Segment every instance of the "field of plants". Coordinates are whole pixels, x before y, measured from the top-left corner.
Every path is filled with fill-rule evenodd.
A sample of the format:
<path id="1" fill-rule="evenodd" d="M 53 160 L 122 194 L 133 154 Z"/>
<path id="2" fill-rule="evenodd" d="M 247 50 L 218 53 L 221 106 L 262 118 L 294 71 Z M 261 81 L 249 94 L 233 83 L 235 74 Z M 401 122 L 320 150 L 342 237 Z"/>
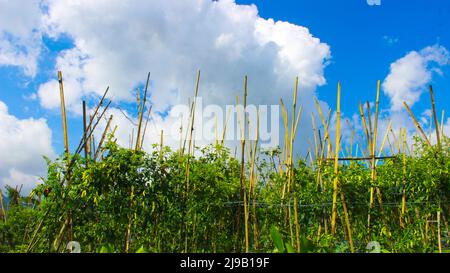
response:
<path id="1" fill-rule="evenodd" d="M 270 150 L 260 150 L 258 140 L 247 140 L 245 126 L 259 126 L 257 121 L 248 119 L 245 113 L 240 114 L 241 138 L 237 153 L 225 146 L 220 131 L 215 142 L 206 147 L 197 147 L 192 139 L 200 77 L 199 72 L 191 108 L 188 135 L 181 137 L 179 149 L 172 149 L 164 145 L 164 139 L 145 139 L 148 118 L 147 85 L 138 96 L 137 107 L 138 124 L 129 147 L 119 147 L 109 121 L 98 143 L 92 141 L 93 133 L 109 107 L 106 90 L 90 120 L 84 112 L 84 133 L 76 151 L 69 151 L 62 76 L 59 72 L 65 153 L 55 160 L 47 160 L 48 174 L 29 196 L 21 196 L 19 188 L 8 188 L 1 197 L 0 252 L 66 252 L 69 241 L 78 241 L 82 252 L 175 252 L 179 253 L 200 252 L 372 252 L 444 252 L 449 249 L 450 185 L 450 140 L 443 132 L 443 120 L 438 120 L 431 86 L 430 92 L 433 114 L 433 131 L 425 133 L 410 108 L 404 104 L 417 128 L 413 142 L 405 129 L 395 130 L 390 122 L 387 131 L 379 131 L 379 109 L 380 87 L 379 82 L 374 109 L 367 103 L 359 106 L 363 132 L 352 132 L 352 142 L 343 144 L 341 135 L 340 98 L 341 89 L 338 85 L 336 118 L 331 118 L 331 111 L 324 113 L 317 102 L 317 113 L 302 113 L 302 106 L 297 104 L 297 80 L 294 87 L 292 105 L 286 106 L 281 99 L 284 134 L 281 145 Z M 307 158 L 296 158 L 294 144 L 303 137 L 296 134 L 301 115 L 311 115 L 314 135 Z M 153 151 L 149 153 L 142 150 L 144 140 L 155 143 Z M 245 77 L 243 98 L 244 108 L 247 100 L 247 79 Z M 328 128 L 335 128 L 336 133 L 329 132 Z"/>

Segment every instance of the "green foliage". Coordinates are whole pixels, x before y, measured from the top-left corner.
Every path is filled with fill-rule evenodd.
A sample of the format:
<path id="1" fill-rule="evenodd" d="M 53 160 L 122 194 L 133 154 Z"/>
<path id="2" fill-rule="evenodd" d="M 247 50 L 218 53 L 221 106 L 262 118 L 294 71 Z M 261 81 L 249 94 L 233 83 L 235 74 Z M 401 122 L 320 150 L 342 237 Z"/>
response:
<path id="1" fill-rule="evenodd" d="M 0 222 L 0 252 L 24 252 L 32 242 L 32 252 L 47 252 L 64 251 L 64 244 L 68 242 L 67 232 L 61 232 L 69 211 L 73 222 L 72 240 L 79 242 L 83 252 L 113 253 L 125 251 L 128 239 L 129 252 L 141 253 L 152 252 L 183 252 L 186 244 L 188 252 L 227 252 L 244 251 L 243 207 L 240 201 L 240 161 L 231 156 L 229 150 L 221 146 L 208 146 L 199 150 L 195 157 L 181 154 L 165 147 L 160 155 L 159 148 L 151 154 L 123 148 L 111 141 L 106 144 L 106 151 L 102 160 L 96 162 L 76 156 L 70 173 L 66 173 L 66 159 L 47 160 L 48 173 L 43 183 L 34 189 L 27 201 L 31 206 L 23 206 L 13 190 L 8 191 L 15 201 L 8 209 L 6 221 Z M 353 241 L 357 252 L 366 252 L 367 243 L 374 240 L 380 243 L 382 252 L 435 252 L 437 248 L 436 225 L 431 223 L 426 234 L 427 221 L 434 220 L 439 210 L 445 219 L 449 219 L 450 187 L 450 144 L 448 138 L 444 138 L 441 148 L 427 146 L 417 140 L 414 154 L 406 157 L 406 172 L 402 157 L 386 160 L 377 167 L 377 180 L 372 184 L 370 167 L 354 162 L 340 166 L 339 178 L 340 188 L 345 196 L 351 224 Z M 350 248 L 346 232 L 342 202 L 338 206 L 338 230 L 333 237 L 330 233 L 331 200 L 334 171 L 331 161 L 320 165 L 298 161 L 295 165 L 292 193 L 297 199 L 300 252 L 349 252 Z M 256 163 L 257 182 L 254 189 L 255 203 L 250 203 L 250 245 L 253 252 L 297 252 L 294 216 L 287 218 L 287 206 L 293 207 L 292 199 L 283 199 L 283 188 L 288 180 L 286 174 L 280 174 L 278 165 L 279 149 L 260 154 Z M 371 234 L 367 230 L 368 203 L 370 187 L 378 188 L 382 194 L 383 211 L 376 199 L 372 211 Z M 407 201 L 403 228 L 399 222 L 403 191 Z M 185 174 L 189 163 L 189 185 Z M 250 176 L 250 166 L 246 166 L 246 177 Z M 321 182 L 316 178 L 320 166 Z M 448 224 L 444 219 L 442 228 Z"/>

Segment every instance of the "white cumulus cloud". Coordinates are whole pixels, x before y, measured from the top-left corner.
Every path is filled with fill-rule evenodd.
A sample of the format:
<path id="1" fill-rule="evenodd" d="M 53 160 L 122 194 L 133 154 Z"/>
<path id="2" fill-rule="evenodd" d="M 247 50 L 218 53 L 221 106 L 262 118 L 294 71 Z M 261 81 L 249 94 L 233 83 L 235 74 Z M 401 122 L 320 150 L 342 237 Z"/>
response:
<path id="1" fill-rule="evenodd" d="M 3 189 L 6 184 L 13 186 L 18 186 L 23 185 L 23 193 L 27 193 L 32 188 L 39 182 L 37 175 L 45 175 L 46 171 L 46 164 L 42 156 L 53 157 L 55 156 L 51 143 L 52 137 L 52 133 L 45 119 L 35 119 L 31 118 L 25 119 L 20 119 L 10 114 L 6 104 L 0 101 L 0 155 L 0 187 Z"/>
<path id="2" fill-rule="evenodd" d="M 28 76 L 34 76 L 37 71 L 37 66 L 38 58 L 40 54 L 42 45 L 42 13 L 39 0 L 20 1 L 0 0 L 0 65 L 18 66 L 23 69 L 24 74 Z"/>
<path id="3" fill-rule="evenodd" d="M 438 68 L 450 64 L 450 54 L 444 46 L 437 45 L 429 46 L 419 51 L 411 51 L 405 56 L 397 60 L 390 65 L 390 72 L 383 82 L 383 88 L 384 92 L 390 99 L 392 110 L 400 110 L 403 106 L 404 100 L 410 107 L 419 101 L 420 96 L 426 89 L 426 85 L 430 83 L 432 79 L 433 73 L 442 74 L 442 71 Z"/>

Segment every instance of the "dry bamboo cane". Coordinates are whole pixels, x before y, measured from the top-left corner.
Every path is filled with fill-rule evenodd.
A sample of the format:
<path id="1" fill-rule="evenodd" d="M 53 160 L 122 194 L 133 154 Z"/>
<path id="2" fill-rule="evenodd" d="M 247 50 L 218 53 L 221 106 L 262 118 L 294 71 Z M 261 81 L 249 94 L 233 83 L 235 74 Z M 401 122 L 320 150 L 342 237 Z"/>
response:
<path id="1" fill-rule="evenodd" d="M 401 211 L 400 224 L 401 227 L 404 228 L 405 221 L 406 203 L 406 149 L 407 145 L 406 140 L 406 128 L 404 128 L 402 136 L 403 142 L 403 180 L 402 203 Z"/>
<path id="2" fill-rule="evenodd" d="M 248 221 L 250 212 L 249 214 L 250 203 L 252 203 L 252 219 L 253 223 L 254 247 L 256 250 L 257 246 L 257 236 L 256 215 L 255 192 L 256 183 L 255 166 L 256 156 L 259 133 L 258 135 L 259 128 L 259 111 L 257 112 L 256 129 L 256 137 L 254 143 L 250 140 L 250 117 L 248 120 L 248 127 L 249 149 L 249 153 L 248 158 L 250 158 L 250 173 L 249 180 L 248 199 L 248 203 L 244 205 L 246 209 L 245 212 L 245 216 L 247 223 Z M 248 238 L 248 230 L 246 235 Z M 248 229 L 248 222 L 247 227 Z"/>
<path id="3" fill-rule="evenodd" d="M 6 224 L 6 217 L 7 219 L 6 212 L 4 205 L 3 193 L 2 192 L 0 188 L 0 206 L 2 214 L 2 219 Z"/>
<path id="4" fill-rule="evenodd" d="M 317 131 L 315 121 L 314 113 L 312 111 L 311 113 L 311 117 L 313 130 L 314 142 L 314 157 L 316 161 L 320 159 L 318 157 L 319 155 L 319 148 L 317 136 Z"/>
<path id="5" fill-rule="evenodd" d="M 112 121 L 113 117 L 113 115 L 111 115 L 110 118 L 109 118 L 104 131 L 101 137 L 101 139 L 99 143 L 98 147 L 94 155 L 94 159 L 93 157 L 94 162 L 95 162 L 102 149 L 102 146 L 106 138 L 108 130 Z"/>
<path id="6" fill-rule="evenodd" d="M 388 139 L 388 135 L 390 131 L 390 129 L 392 125 L 392 121 L 389 121 L 387 130 L 386 130 L 385 134 L 381 143 L 380 150 L 379 148 L 378 155 L 376 157 L 375 165 L 377 166 L 380 159 L 383 158 L 382 155 L 382 153 L 384 149 L 385 143 L 386 145 L 386 140 Z M 386 158 L 385 156 L 384 158 Z"/>
<path id="7" fill-rule="evenodd" d="M 144 143 L 146 131 L 147 129 L 147 125 L 150 118 L 150 117 L 152 106 L 150 106 L 147 114 L 145 125 L 144 124 L 144 129 L 142 135 L 140 147 L 142 148 Z M 181 136 L 180 139 L 181 141 Z"/>
<path id="8" fill-rule="evenodd" d="M 351 252 L 354 253 L 355 251 L 352 236 L 352 231 L 351 227 L 350 220 L 345 199 L 344 193 L 341 189 L 340 194 L 341 200 L 343 207 L 345 220 L 347 233 L 348 238 Z"/>
<path id="9" fill-rule="evenodd" d="M 141 137 L 141 133 L 142 121 L 146 103 L 148 86 L 150 78 L 150 73 L 149 71 L 147 78 L 144 94 L 142 106 L 140 104 L 140 99 L 138 96 L 138 116 L 139 120 L 137 134 L 136 139 L 136 143 L 135 150 L 140 150 L 141 148 L 140 143 L 141 145 L 141 140 L 140 142 Z M 138 92 L 138 93 L 140 97 L 140 89 Z"/>
<path id="10" fill-rule="evenodd" d="M 160 147 L 159 156 L 160 160 L 162 160 L 163 154 L 163 130 L 161 130 L 160 139 Z"/>
<path id="11" fill-rule="evenodd" d="M 58 71 L 58 78 L 60 93 L 61 108 L 62 114 L 62 121 L 64 137 L 64 149 L 65 147 L 66 160 L 69 160 L 69 153 L 68 134 L 66 116 L 65 102 L 64 95 L 64 91 L 62 75 L 61 71 Z"/>
<path id="12" fill-rule="evenodd" d="M 416 118 L 409 107 L 405 101 L 404 104 L 404 105 L 407 110 L 412 118 L 414 123 L 416 127 L 419 131 L 421 134 L 423 138 L 427 143 L 430 147 L 431 145 L 431 144 L 427 137 L 422 128 L 418 122 Z"/>
<path id="13" fill-rule="evenodd" d="M 287 112 L 286 110 L 282 99 L 280 99 L 280 104 L 282 112 L 283 122 L 285 132 L 284 136 L 285 135 L 284 139 L 282 152 L 281 156 L 281 160 L 283 164 L 280 164 L 280 175 L 283 175 L 283 171 L 284 173 L 283 167 L 285 164 L 287 156 L 287 152 L 288 138 L 289 131 L 288 130 L 288 121 Z M 282 199 L 284 199 L 285 189 L 286 189 L 286 185 L 283 185 L 283 188 Z"/>
<path id="14" fill-rule="evenodd" d="M 187 205 L 188 199 L 189 187 L 190 165 L 190 161 L 192 145 L 192 137 L 194 129 L 195 117 L 195 110 L 198 93 L 199 88 L 200 74 L 200 69 L 197 74 L 195 91 L 193 104 L 191 110 L 191 116 L 190 127 L 189 136 L 188 155 L 186 167 L 185 191 L 185 201 Z M 188 229 L 187 225 L 187 221 L 185 221 L 185 231 L 184 250 L 186 254 L 188 250 L 188 238 L 187 229 Z M 187 208 L 185 208 L 185 213 L 187 213 Z"/>
<path id="15" fill-rule="evenodd" d="M 368 129 L 368 128 L 364 112 L 362 104 L 360 102 L 359 106 L 361 119 L 363 124 L 364 132 L 366 136 L 367 141 L 369 148 L 369 150 L 371 149 L 370 147 L 372 147 L 371 142 L 372 141 L 369 134 Z"/>
<path id="16" fill-rule="evenodd" d="M 222 147 L 223 146 L 225 141 L 227 128 L 228 121 L 230 116 L 231 112 L 232 111 L 228 110 L 227 115 L 223 128 L 221 143 Z"/>
<path id="17" fill-rule="evenodd" d="M 62 116 L 62 120 L 64 135 L 64 145 L 66 158 L 67 162 L 66 169 L 66 174 L 69 175 L 69 174 L 68 170 L 70 162 L 69 153 L 68 133 L 66 115 L 65 103 L 64 94 L 64 89 L 63 85 L 62 72 L 58 70 L 58 78 L 60 93 L 61 106 Z M 67 219 L 68 227 L 68 240 L 72 242 L 72 214 L 70 210 L 68 213 Z M 70 177 L 68 176 L 66 177 L 65 178 L 69 187 L 70 187 Z"/>
<path id="18" fill-rule="evenodd" d="M 317 131 L 315 121 L 314 113 L 312 112 L 311 114 L 313 130 L 314 134 L 315 146 L 316 156 L 315 154 L 316 160 L 317 175 L 316 180 L 317 186 L 324 194 L 324 191 L 321 174 L 321 168 L 322 156 L 319 156 L 319 147 L 322 141 L 319 135 L 320 143 L 318 143 L 317 136 Z M 325 211 L 322 215 L 318 230 L 317 236 L 319 237 L 321 235 L 322 225 L 323 224 L 325 224 Z M 324 209 L 324 204 L 322 201 L 322 206 Z M 322 149 L 320 149 L 320 153 L 322 153 Z M 320 136 L 320 131 L 319 134 Z"/>
<path id="19" fill-rule="evenodd" d="M 293 178 L 293 146 L 295 134 L 294 132 L 294 128 L 296 121 L 295 119 L 297 99 L 298 85 L 298 76 L 295 80 L 294 93 L 291 117 L 291 127 L 287 134 L 288 135 L 290 134 L 289 142 L 287 147 L 289 150 L 287 154 L 286 160 L 286 164 L 288 169 L 287 198 L 289 204 L 287 214 L 287 220 L 289 223 L 291 239 L 291 244 L 294 245 L 294 240 L 292 223 L 291 218 L 291 208 L 290 204 L 291 196 L 291 185 Z"/>
<path id="20" fill-rule="evenodd" d="M 317 175 L 317 179 L 319 180 L 322 185 L 322 193 L 323 191 L 322 199 L 323 197 L 322 204 L 322 209 L 323 211 L 322 216 L 324 228 L 324 233 L 327 234 L 328 232 L 328 228 L 326 215 L 326 211 L 324 203 L 325 197 L 326 183 L 323 183 L 321 169 L 322 165 L 325 160 L 325 151 L 324 146 L 327 146 L 327 153 L 326 157 L 329 158 L 330 156 L 330 152 L 332 148 L 331 142 L 329 138 L 329 133 L 328 129 L 331 119 L 331 108 L 328 113 L 327 121 L 325 121 L 320 105 L 317 99 L 315 99 L 317 109 L 323 125 L 325 131 L 325 135 L 323 141 L 322 141 L 320 134 L 320 130 L 318 130 L 321 147 L 320 163 Z"/>
<path id="21" fill-rule="evenodd" d="M 330 137 L 328 129 L 328 126 L 329 122 L 327 123 L 324 118 L 324 116 L 317 98 L 315 98 L 315 101 L 318 112 L 322 122 L 323 127 L 324 125 L 325 135 L 324 140 L 326 141 L 328 140 L 327 156 L 329 156 L 329 154 L 328 152 L 332 150 L 332 144 L 330 140 L 329 142 Z M 329 112 L 329 117 L 332 117 L 330 116 L 331 112 L 331 108 Z"/>
<path id="22" fill-rule="evenodd" d="M 441 147 L 440 135 L 439 132 L 439 122 L 437 118 L 437 115 L 436 110 L 434 97 L 433 93 L 433 89 L 431 85 L 430 84 L 429 89 L 431 99 L 433 116 L 434 121 L 435 125 L 436 136 L 438 147 Z M 430 121 L 430 125 L 431 127 L 431 123 Z"/>
<path id="23" fill-rule="evenodd" d="M 247 76 L 245 76 L 244 81 L 243 116 L 243 120 L 241 128 L 241 155 L 240 178 L 240 199 L 244 201 L 244 211 L 245 239 L 244 237 L 245 243 L 245 247 L 247 254 L 249 251 L 248 226 L 248 220 L 246 216 L 247 207 L 246 202 L 247 204 L 247 198 L 245 186 L 245 173 L 244 169 L 245 165 L 245 143 L 246 125 L 247 121 L 246 117 L 247 89 Z M 238 210 L 238 219 L 240 219 L 240 210 Z"/>
<path id="24" fill-rule="evenodd" d="M 441 216 L 441 212 L 439 211 L 437 211 L 437 233 L 438 245 L 439 253 L 442 253 L 442 249 L 441 234 L 440 225 L 441 219 L 440 221 Z M 440 206 L 439 207 L 440 209 Z"/>
<path id="25" fill-rule="evenodd" d="M 440 130 L 440 134 L 441 136 L 445 135 L 443 134 L 444 122 L 445 112 L 446 111 L 442 110 L 441 121 Z"/>
<path id="26" fill-rule="evenodd" d="M 340 144 L 339 146 L 340 136 L 340 96 L 341 88 L 340 83 L 338 83 L 337 100 L 336 123 L 335 157 L 334 168 L 334 174 L 335 176 L 333 184 L 332 214 L 331 225 L 331 233 L 334 237 L 336 228 L 337 204 L 338 183 L 339 179 L 338 177 L 339 173 L 339 167 L 338 163 L 339 153 Z"/>
<path id="27" fill-rule="evenodd" d="M 87 119 L 86 102 L 87 101 L 83 100 L 83 134 L 84 144 L 85 142 L 84 149 L 84 153 L 86 162 L 86 166 L 88 163 L 88 150 L 86 138 L 87 134 L 87 125 L 86 123 Z"/>
<path id="28" fill-rule="evenodd" d="M 289 152 L 288 162 L 289 166 L 288 187 L 288 193 L 290 193 L 293 173 L 293 146 L 295 134 L 294 131 L 294 127 L 296 122 L 295 119 L 296 108 L 297 102 L 298 82 L 298 76 L 295 81 L 294 95 L 292 108 L 291 127 L 290 134 L 291 136 L 289 146 L 290 151 Z"/>

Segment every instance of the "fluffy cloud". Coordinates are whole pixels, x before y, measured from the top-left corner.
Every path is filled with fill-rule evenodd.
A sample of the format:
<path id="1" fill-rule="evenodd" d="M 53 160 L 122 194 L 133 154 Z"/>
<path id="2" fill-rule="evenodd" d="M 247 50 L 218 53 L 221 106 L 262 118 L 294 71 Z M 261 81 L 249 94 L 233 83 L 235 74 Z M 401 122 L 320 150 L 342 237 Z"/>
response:
<path id="1" fill-rule="evenodd" d="M 56 59 L 56 69 L 63 72 L 63 78 L 65 103 L 69 110 L 77 114 L 81 114 L 82 110 L 80 106 L 81 97 L 86 93 L 82 88 L 84 76 L 82 69 L 86 57 L 76 48 L 62 51 Z M 48 109 L 55 109 L 60 107 L 60 101 L 59 84 L 56 78 L 40 85 L 36 96 L 38 97 L 42 106 Z"/>
<path id="2" fill-rule="evenodd" d="M 450 54 L 444 47 L 437 45 L 424 48 L 420 52 L 413 51 L 391 64 L 389 74 L 383 82 L 383 89 L 385 94 L 390 98 L 392 110 L 400 110 L 403 106 L 404 100 L 411 108 L 413 104 L 419 101 L 420 95 L 426 90 L 426 86 L 432 79 L 433 73 L 441 74 L 439 67 L 448 65 L 450 61 Z"/>
<path id="3" fill-rule="evenodd" d="M 23 1 L 18 1 L 0 0 L 0 65 L 8 65 L 21 67 L 25 75 L 30 76 L 34 76 L 37 71 L 37 63 L 39 55 L 41 51 L 42 41 L 42 14 L 39 0 L 32 0 L 26 1 L 26 5 Z"/>
<path id="4" fill-rule="evenodd" d="M 48 15 L 45 20 L 48 27 L 55 36 L 62 33 L 67 34 L 74 39 L 77 54 L 60 56 L 57 67 L 61 68 L 67 63 L 79 63 L 80 56 L 87 57 L 79 67 L 80 71 L 63 71 L 67 80 L 80 83 L 68 92 L 76 93 L 75 97 L 91 92 L 102 93 L 106 85 L 111 85 L 111 92 L 117 100 L 132 100 L 131 90 L 144 78 L 146 70 L 152 72 L 152 89 L 151 100 L 158 111 L 177 103 L 187 103 L 187 97 L 192 95 L 196 70 L 201 69 L 203 73 L 201 94 L 212 101 L 233 102 L 235 94 L 241 93 L 243 75 L 249 74 L 251 95 L 261 101 L 277 101 L 280 96 L 290 91 L 294 77 L 299 75 L 303 92 L 311 92 L 316 86 L 324 84 L 323 70 L 330 55 L 329 47 L 310 34 L 307 28 L 283 22 L 276 22 L 259 18 L 256 6 L 238 5 L 229 0 L 216 2 L 207 0 L 182 1 L 55 1 L 49 0 L 48 5 Z M 48 108 L 57 107 L 56 99 L 43 96 L 48 86 L 43 85 L 40 95 L 42 105 Z"/>
<path id="5" fill-rule="evenodd" d="M 281 96 L 289 106 L 295 77 L 299 76 L 299 96 L 307 114 L 315 110 L 313 99 L 317 86 L 325 84 L 324 70 L 331 56 L 329 46 L 312 35 L 307 28 L 289 23 L 261 18 L 255 5 L 238 5 L 233 0 L 212 1 L 206 0 L 184 1 L 90 1 L 86 0 L 72 1 L 60 1 L 48 0 L 45 18 L 45 28 L 49 36 L 67 35 L 73 39 L 75 48 L 61 52 L 57 59 L 56 69 L 63 71 L 66 87 L 66 104 L 70 110 L 79 109 L 81 97 L 102 94 L 106 86 L 110 86 L 110 94 L 116 103 L 135 101 L 136 86 L 145 80 L 146 72 L 151 71 L 150 97 L 154 113 L 167 111 L 176 104 L 186 104 L 193 93 L 196 72 L 199 68 L 202 73 L 199 93 L 205 104 L 234 104 L 236 95 L 242 96 L 244 74 L 249 76 L 249 103 L 260 104 L 277 104 Z M 52 80 L 41 85 L 37 94 L 42 106 L 49 109 L 60 107 L 56 81 Z M 310 117 L 304 114 L 302 130 L 309 133 Z M 172 120 L 164 118 L 161 122 L 166 123 Z"/>
<path id="6" fill-rule="evenodd" d="M 55 154 L 51 145 L 52 133 L 45 119 L 19 119 L 9 113 L 6 104 L 0 101 L 0 155 L 0 185 L 2 189 L 7 184 L 14 186 L 18 186 L 23 185 L 23 190 L 26 194 L 39 180 L 36 175 L 45 175 L 46 165 L 42 156 L 54 157 Z"/>

